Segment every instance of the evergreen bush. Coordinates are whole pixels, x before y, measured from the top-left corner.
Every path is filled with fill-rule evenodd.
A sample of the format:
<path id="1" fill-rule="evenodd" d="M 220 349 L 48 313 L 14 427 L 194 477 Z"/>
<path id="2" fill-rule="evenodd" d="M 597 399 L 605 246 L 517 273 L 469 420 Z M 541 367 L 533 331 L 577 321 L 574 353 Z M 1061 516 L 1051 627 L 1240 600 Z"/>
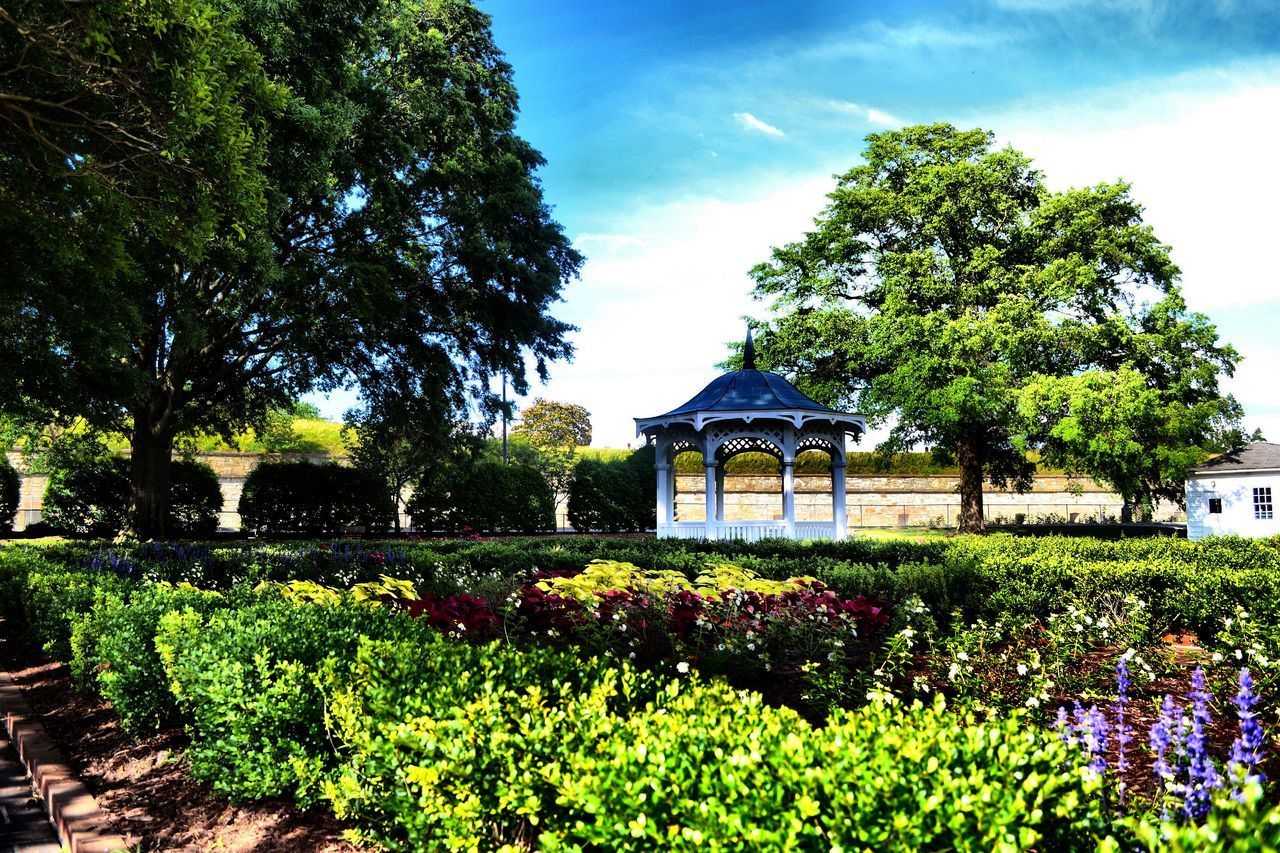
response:
<path id="1" fill-rule="evenodd" d="M 584 533 L 645 531 L 656 527 L 654 449 L 647 445 L 621 460 L 581 459 L 575 469 L 575 476 L 569 492 L 568 519 L 575 531 Z"/>
<path id="2" fill-rule="evenodd" d="M 366 533 L 386 532 L 392 523 L 396 505 L 386 483 L 372 473 L 334 463 L 315 464 L 304 461 L 260 462 L 250 473 L 245 482 L 239 506 L 243 527 L 258 535 L 283 536 L 311 536 L 339 534 L 353 529 Z"/>
<path id="3" fill-rule="evenodd" d="M 545 477 L 535 468 L 523 465 L 483 462 L 454 466 L 430 483 L 420 483 L 408 506 L 416 530 L 434 533 L 532 533 L 553 531 L 555 527 L 555 497 Z"/>
<path id="4" fill-rule="evenodd" d="M 19 503 L 20 493 L 20 479 L 18 473 L 6 458 L 0 457 L 0 533 L 6 533 L 12 530 Z"/>

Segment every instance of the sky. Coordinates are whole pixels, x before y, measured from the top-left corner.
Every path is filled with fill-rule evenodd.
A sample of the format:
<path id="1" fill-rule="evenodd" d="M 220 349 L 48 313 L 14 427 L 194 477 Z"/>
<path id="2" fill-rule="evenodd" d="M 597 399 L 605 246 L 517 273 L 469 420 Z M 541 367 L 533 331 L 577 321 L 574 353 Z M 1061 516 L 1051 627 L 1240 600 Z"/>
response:
<path id="1" fill-rule="evenodd" d="M 1246 406 L 1245 424 L 1280 442 L 1280 270 L 1275 249 L 1280 242 L 1280 3 L 1243 0 L 976 0 L 969 2 L 750 0 L 592 0 L 481 0 L 522 97 L 518 131 L 548 158 L 540 174 L 547 202 L 587 262 L 553 313 L 576 326 L 574 360 L 553 365 L 548 385 L 533 376 L 530 396 L 584 404 L 592 413 L 595 446 L 635 445 L 634 417 L 657 415 L 686 401 L 714 377 L 731 341 L 742 338 L 745 316 L 767 316 L 767 305 L 751 300 L 748 270 L 776 246 L 799 238 L 822 207 L 837 175 L 858 164 L 867 133 L 935 120 L 986 129 L 1033 158 L 1053 189 L 1127 179 L 1159 238 L 1171 246 L 1190 308 L 1207 314 L 1245 358 L 1225 387 Z M 340 393 L 318 401 L 327 415 L 338 417 L 354 398 Z"/>

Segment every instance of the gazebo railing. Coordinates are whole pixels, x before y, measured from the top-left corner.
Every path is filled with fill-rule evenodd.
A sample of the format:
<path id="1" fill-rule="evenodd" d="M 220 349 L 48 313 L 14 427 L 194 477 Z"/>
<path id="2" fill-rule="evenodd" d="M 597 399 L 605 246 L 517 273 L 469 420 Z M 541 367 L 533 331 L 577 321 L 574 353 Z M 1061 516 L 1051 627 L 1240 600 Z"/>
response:
<path id="1" fill-rule="evenodd" d="M 783 520 L 763 521 L 735 521 L 711 522 L 712 534 L 715 539 L 753 542 L 762 539 L 787 537 L 787 525 Z M 679 522 L 658 525 L 657 538 L 708 539 L 708 525 L 701 521 L 693 522 Z M 821 522 L 796 522 L 794 538 L 806 540 L 835 539 L 835 524 L 831 521 Z"/>

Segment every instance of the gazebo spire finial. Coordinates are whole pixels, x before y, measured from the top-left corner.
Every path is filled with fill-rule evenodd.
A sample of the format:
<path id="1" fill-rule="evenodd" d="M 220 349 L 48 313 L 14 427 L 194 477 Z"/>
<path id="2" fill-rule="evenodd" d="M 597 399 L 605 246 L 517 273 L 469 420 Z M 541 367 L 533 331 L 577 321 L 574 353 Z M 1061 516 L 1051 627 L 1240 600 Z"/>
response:
<path id="1" fill-rule="evenodd" d="M 751 328 L 748 326 L 746 337 L 743 350 L 743 370 L 756 370 L 755 350 L 754 345 Z"/>

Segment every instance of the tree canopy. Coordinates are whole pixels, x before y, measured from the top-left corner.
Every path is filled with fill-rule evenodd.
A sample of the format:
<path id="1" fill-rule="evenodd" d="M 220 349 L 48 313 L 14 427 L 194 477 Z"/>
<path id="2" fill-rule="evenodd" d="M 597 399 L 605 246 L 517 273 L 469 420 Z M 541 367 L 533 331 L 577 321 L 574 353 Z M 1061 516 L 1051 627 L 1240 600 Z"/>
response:
<path id="1" fill-rule="evenodd" d="M 1238 408 L 1218 391 L 1218 376 L 1232 371 L 1238 357 L 1204 316 L 1188 311 L 1177 286 L 1179 272 L 1124 182 L 1051 192 L 1029 158 L 1009 147 L 996 148 L 992 133 L 937 124 L 869 135 L 863 163 L 840 176 L 829 203 L 802 240 L 774 249 L 770 260 L 752 269 L 756 297 L 770 301 L 777 319 L 760 325 L 759 362 L 793 375 L 804 390 L 824 403 L 853 407 L 893 427 L 882 449 L 892 452 L 923 445 L 954 459 L 961 471 L 961 530 L 983 530 L 982 481 L 1025 488 L 1034 470 L 1024 451 L 1036 442 L 1120 487 L 1129 501 L 1167 481 L 1176 466 L 1172 449 L 1195 445 Z M 1113 475 L 1133 448 L 1105 451 L 1064 440 L 1073 399 L 1101 414 L 1118 381 L 1134 419 L 1129 422 L 1133 442 L 1145 444 L 1141 476 Z M 1179 425 L 1157 432 L 1149 428 L 1153 411 Z"/>
<path id="2" fill-rule="evenodd" d="M 81 377 L 113 377 L 95 386 L 101 419 L 132 432 L 133 529 L 144 538 L 163 533 L 169 459 L 175 436 L 200 430 L 230 433 L 308 390 L 350 385 L 430 401 L 440 421 L 468 409 L 494 410 L 488 377 L 506 371 L 520 394 L 528 387 L 522 368 L 527 354 L 545 376 L 547 362 L 570 355 L 566 326 L 549 311 L 582 262 L 550 215 L 535 173 L 544 160 L 514 129 L 518 101 L 509 66 L 493 43 L 488 18 L 465 0 L 224 0 L 212 6 L 169 0 L 176 27 L 201 19 L 230 43 L 249 47 L 239 67 L 263 73 L 262 107 L 243 129 L 259 156 L 248 176 L 261 185 L 261 209 L 221 208 L 214 228 L 183 227 L 184 242 L 159 239 L 159 229 L 124 229 L 118 236 L 120 261 L 110 267 L 88 262 L 75 268 L 76 288 L 59 288 L 48 270 L 32 270 L 16 297 L 41 327 L 23 329 L 17 348 L 49 335 L 81 354 Z M 43 402 L 63 412 L 89 408 L 83 398 L 49 394 L 37 367 L 19 364 L 10 397 Z M 233 164 L 214 159 L 199 174 L 201 188 L 227 183 Z M 158 102 L 168 91 L 146 79 L 138 86 Z M 240 90 L 228 83 L 211 96 L 217 101 Z M 126 196 L 134 185 L 127 173 L 116 180 Z M 85 147 L 84 160 L 96 163 L 103 155 Z M 160 215 L 147 209 L 138 214 L 154 225 Z M 72 236 L 78 248 L 90 242 L 85 235 Z M 114 39 L 116 23 L 100 26 Z"/>
<path id="3" fill-rule="evenodd" d="M 518 433 L 525 435 L 535 445 L 545 447 L 574 447 L 591 445 L 592 427 L 589 411 L 583 405 L 546 400 L 540 397 L 520 412 L 520 419 L 514 429 Z"/>

